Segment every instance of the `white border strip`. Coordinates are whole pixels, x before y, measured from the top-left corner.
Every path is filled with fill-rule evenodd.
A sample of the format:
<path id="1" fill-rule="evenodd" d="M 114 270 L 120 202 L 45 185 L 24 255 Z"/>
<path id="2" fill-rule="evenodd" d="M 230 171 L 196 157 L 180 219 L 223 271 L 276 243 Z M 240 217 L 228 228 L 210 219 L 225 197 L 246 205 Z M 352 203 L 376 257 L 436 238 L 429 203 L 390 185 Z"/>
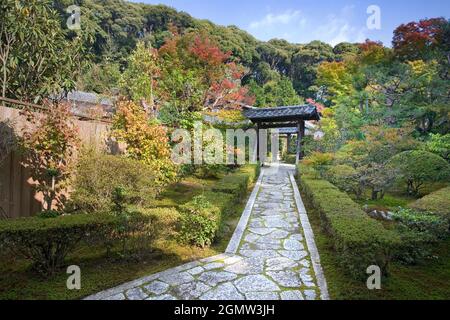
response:
<path id="1" fill-rule="evenodd" d="M 307 244 L 308 249 L 310 253 L 311 259 L 319 288 L 321 292 L 321 300 L 330 300 L 327 284 L 320 261 L 320 257 L 314 238 L 314 234 L 309 221 L 304 204 L 302 199 L 292 172 L 289 172 L 290 179 L 294 192 L 294 196 L 297 207 L 298 212 L 305 237 Z"/>
<path id="2" fill-rule="evenodd" d="M 262 180 L 264 175 L 264 168 L 261 168 L 261 172 L 257 182 L 252 193 L 249 198 L 246 206 L 240 220 L 230 241 L 225 252 L 229 254 L 236 254 L 245 231 L 250 217 L 253 209 L 254 204 L 258 195 L 260 188 L 262 184 Z"/>

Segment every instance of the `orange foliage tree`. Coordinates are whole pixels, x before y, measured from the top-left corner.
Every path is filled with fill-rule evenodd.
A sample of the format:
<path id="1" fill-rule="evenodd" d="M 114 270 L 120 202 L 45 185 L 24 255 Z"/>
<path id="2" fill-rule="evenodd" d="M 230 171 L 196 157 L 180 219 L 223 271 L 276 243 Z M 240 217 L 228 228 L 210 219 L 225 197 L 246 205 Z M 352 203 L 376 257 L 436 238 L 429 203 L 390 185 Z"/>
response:
<path id="1" fill-rule="evenodd" d="M 139 161 L 149 166 L 153 170 L 159 189 L 172 181 L 176 179 L 177 169 L 171 160 L 171 156 L 166 128 L 158 124 L 155 119 L 150 119 L 147 113 L 141 107 L 130 101 L 122 101 L 118 103 L 116 113 L 113 124 L 113 136 L 122 142 L 126 143 L 127 147 L 126 153 L 128 157 Z"/>
<path id="2" fill-rule="evenodd" d="M 21 140 L 21 144 L 24 151 L 24 156 L 23 165 L 30 169 L 32 179 L 36 182 L 36 190 L 43 193 L 45 210 L 51 210 L 53 205 L 61 208 L 65 199 L 64 193 L 71 175 L 76 154 L 79 144 L 78 131 L 70 119 L 71 115 L 69 106 L 63 105 L 51 104 L 47 113 L 42 115 L 29 112 L 26 112 L 28 124 L 23 130 L 23 135 Z"/>

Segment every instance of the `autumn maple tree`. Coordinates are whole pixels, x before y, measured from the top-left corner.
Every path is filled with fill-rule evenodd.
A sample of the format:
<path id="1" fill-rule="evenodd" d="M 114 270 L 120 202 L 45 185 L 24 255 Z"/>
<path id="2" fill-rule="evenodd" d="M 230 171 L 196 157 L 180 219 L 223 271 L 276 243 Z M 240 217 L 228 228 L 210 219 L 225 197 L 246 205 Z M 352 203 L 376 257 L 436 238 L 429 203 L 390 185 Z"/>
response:
<path id="1" fill-rule="evenodd" d="M 205 35 L 190 33 L 180 35 L 174 32 L 172 36 L 166 40 L 165 44 L 159 49 L 161 72 L 158 84 L 158 95 L 163 105 L 168 105 L 182 115 L 188 112 L 199 112 L 214 109 L 230 109 L 237 108 L 245 104 L 250 104 L 254 101 L 245 87 L 241 86 L 241 80 L 246 73 L 246 69 L 237 63 L 230 60 L 230 54 L 223 51 Z"/>
<path id="2" fill-rule="evenodd" d="M 432 49 L 444 40 L 444 26 L 449 22 L 444 18 L 433 18 L 431 19 L 420 20 L 419 22 L 411 22 L 400 26 L 394 31 L 393 48 L 400 57 L 411 60 L 422 58 L 425 53 L 430 49 Z"/>
<path id="3" fill-rule="evenodd" d="M 130 158 L 141 162 L 147 165 L 153 170 L 158 187 L 162 187 L 176 178 L 176 168 L 171 159 L 168 136 L 165 128 L 157 123 L 155 119 L 151 118 L 142 107 L 130 101 L 122 101 L 117 104 L 116 112 L 113 122 L 113 136 L 120 141 L 127 144 L 126 155 Z"/>
<path id="4" fill-rule="evenodd" d="M 44 200 L 44 210 L 51 210 L 55 206 L 59 208 L 63 206 L 65 198 L 64 194 L 68 181 L 71 176 L 76 154 L 79 144 L 78 131 L 71 120 L 70 106 L 63 104 L 49 104 L 47 113 L 43 114 L 38 114 L 26 111 L 26 115 L 28 123 L 23 130 L 21 142 L 24 152 L 23 166 L 29 168 L 32 178 L 36 183 L 36 191 L 42 192 Z"/>
<path id="5" fill-rule="evenodd" d="M 311 99 L 307 99 L 306 102 L 307 103 L 310 105 L 312 105 L 316 107 L 318 112 L 321 113 L 325 111 L 325 107 L 322 103 L 315 101 L 317 100 Z"/>

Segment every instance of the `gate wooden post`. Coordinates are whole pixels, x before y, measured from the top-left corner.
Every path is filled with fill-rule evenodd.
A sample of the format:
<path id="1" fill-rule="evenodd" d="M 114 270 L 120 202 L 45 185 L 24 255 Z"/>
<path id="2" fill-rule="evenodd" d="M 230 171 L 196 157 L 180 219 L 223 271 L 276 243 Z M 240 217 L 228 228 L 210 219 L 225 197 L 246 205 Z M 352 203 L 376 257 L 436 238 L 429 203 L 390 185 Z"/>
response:
<path id="1" fill-rule="evenodd" d="M 296 165 L 298 165 L 300 160 L 301 152 L 301 142 L 302 138 L 301 133 L 301 124 L 300 120 L 297 124 L 297 139 L 296 156 Z"/>

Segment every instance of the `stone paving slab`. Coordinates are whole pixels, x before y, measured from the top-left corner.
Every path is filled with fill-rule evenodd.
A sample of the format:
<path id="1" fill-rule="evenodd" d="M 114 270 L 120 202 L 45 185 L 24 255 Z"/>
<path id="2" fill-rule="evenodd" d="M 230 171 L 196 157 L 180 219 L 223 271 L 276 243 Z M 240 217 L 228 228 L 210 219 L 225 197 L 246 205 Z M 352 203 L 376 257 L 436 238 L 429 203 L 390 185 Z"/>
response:
<path id="1" fill-rule="evenodd" d="M 327 288 L 311 227 L 293 176 L 294 167 L 287 165 L 273 165 L 268 168 L 264 168 L 246 207 L 226 252 L 227 253 L 193 262 L 149 276 L 91 296 L 85 299 L 92 300 L 235 300 L 305 300 L 328 299 Z"/>

